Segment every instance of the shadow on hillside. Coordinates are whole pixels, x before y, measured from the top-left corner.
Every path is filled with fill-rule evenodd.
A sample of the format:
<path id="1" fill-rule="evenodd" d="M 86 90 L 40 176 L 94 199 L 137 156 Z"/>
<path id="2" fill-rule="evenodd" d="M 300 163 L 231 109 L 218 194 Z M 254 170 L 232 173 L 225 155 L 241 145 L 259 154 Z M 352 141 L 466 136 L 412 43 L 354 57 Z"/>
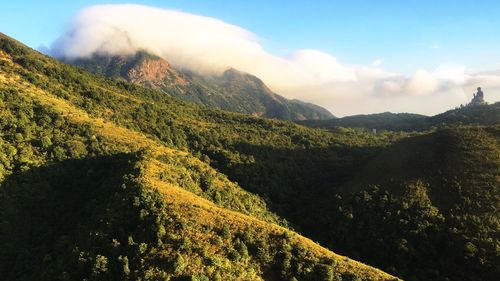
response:
<path id="1" fill-rule="evenodd" d="M 117 154 L 111 156 L 81 159 L 72 159 L 27 170 L 15 172 L 3 181 L 0 186 L 0 275 L 9 280 L 15 280 L 22 276 L 30 280 L 44 278 L 39 276 L 28 276 L 29 273 L 43 272 L 42 267 L 49 266 L 56 266 L 63 261 L 51 259 L 51 253 L 56 256 L 67 255 L 79 249 L 72 249 L 74 240 L 78 239 L 75 234 L 88 235 L 88 233 L 78 233 L 79 226 L 91 223 L 97 212 L 102 211 L 102 205 L 113 196 L 123 183 L 123 176 L 131 172 L 134 155 Z"/>
<path id="2" fill-rule="evenodd" d="M 494 157 L 494 148 L 487 143 L 481 144 L 485 139 L 493 137 L 488 135 L 480 135 L 480 129 L 473 127 L 460 130 L 443 130 L 433 133 L 402 139 L 387 147 L 360 147 L 338 146 L 319 148 L 285 149 L 241 143 L 237 144 L 233 147 L 243 155 L 238 162 L 231 162 L 222 155 L 210 155 L 211 159 L 216 159 L 214 166 L 242 187 L 267 199 L 272 210 L 287 220 L 298 230 L 307 234 L 309 229 L 313 228 L 318 216 L 336 207 L 332 205 L 337 195 L 346 196 L 352 193 L 358 192 L 372 185 L 386 187 L 391 194 L 398 197 L 403 196 L 406 191 L 403 185 L 415 181 L 421 181 L 429 186 L 429 195 L 432 202 L 441 212 L 448 213 L 456 204 L 460 204 L 460 197 L 464 191 L 476 201 L 487 207 L 487 203 L 492 194 L 483 198 L 472 196 L 492 191 L 490 186 L 496 182 L 486 175 L 494 175 L 497 168 Z M 299 222 L 313 222 L 309 226 Z"/>
<path id="3" fill-rule="evenodd" d="M 278 149 L 267 146 L 256 146 L 243 143 L 235 145 L 235 150 L 240 151 L 239 161 L 230 162 L 221 155 L 210 155 L 211 159 L 215 159 L 214 165 L 231 179 L 247 190 L 268 199 L 271 209 L 287 220 L 300 232 L 339 253 L 368 262 L 391 273 L 413 280 L 476 280 L 495 280 L 493 276 L 498 276 L 497 255 L 494 239 L 499 230 L 496 216 L 498 187 L 498 155 L 493 144 L 496 131 L 487 132 L 479 127 L 466 127 L 461 129 L 446 129 L 430 134 L 403 139 L 386 148 L 354 147 L 334 147 L 307 149 Z M 421 180 L 423 188 L 408 193 L 411 188 L 409 183 Z M 369 185 L 377 185 L 380 192 L 370 192 Z M 360 190 L 368 191 L 363 193 L 349 194 Z"/>
<path id="4" fill-rule="evenodd" d="M 267 200 L 271 210 L 288 220 L 296 230 L 307 233 L 306 229 L 308 226 L 298 223 L 300 221 L 308 221 L 303 218 L 310 215 L 312 210 L 318 210 L 317 215 L 321 215 L 320 206 L 326 206 L 331 199 L 336 195 L 337 189 L 354 177 L 369 160 L 374 158 L 383 149 L 374 147 L 351 147 L 343 146 L 319 148 L 283 149 L 267 146 L 258 146 L 246 143 L 239 143 L 234 146 L 246 160 L 235 163 L 229 161 L 224 155 L 214 154 L 208 154 L 213 161 L 212 165 L 225 174 L 233 181 L 237 182 L 246 190 L 259 195 Z M 312 216 L 309 221 L 317 221 Z"/>

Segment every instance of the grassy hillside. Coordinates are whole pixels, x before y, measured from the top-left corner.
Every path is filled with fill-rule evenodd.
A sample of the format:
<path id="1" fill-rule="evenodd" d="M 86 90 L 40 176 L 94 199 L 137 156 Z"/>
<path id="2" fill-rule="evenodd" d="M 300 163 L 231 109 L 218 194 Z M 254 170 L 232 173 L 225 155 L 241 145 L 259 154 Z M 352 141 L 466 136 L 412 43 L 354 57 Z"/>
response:
<path id="1" fill-rule="evenodd" d="M 1 195 L 2 217 L 0 252 L 1 256 L 0 271 L 4 280 L 80 280 L 85 278 L 95 280 L 284 280 L 292 278 L 300 280 L 349 280 L 356 278 L 371 280 L 389 280 L 394 278 L 379 271 L 335 254 L 288 230 L 236 212 L 231 212 L 180 188 L 162 181 L 160 165 L 147 154 L 114 154 L 109 156 L 66 160 L 52 164 L 30 169 L 10 176 L 3 182 Z"/>
<path id="2" fill-rule="evenodd" d="M 3 280 L 80 280 L 84 278 L 95 280 L 381 280 L 393 280 L 392 275 L 335 254 L 290 230 L 286 222 L 269 210 L 269 203 L 257 196 L 248 192 L 209 165 L 214 163 L 202 151 L 209 151 L 250 163 L 256 160 L 247 155 L 238 155 L 234 147 L 243 141 L 301 145 L 293 136 L 298 135 L 317 143 L 333 143 L 336 139 L 326 133 L 300 128 L 293 124 L 207 110 L 175 100 L 161 93 L 91 75 L 83 71 L 57 62 L 23 46 L 0 34 L 0 126 L 2 135 L 0 161 L 0 273 Z M 275 128 L 280 132 L 262 137 Z"/>
<path id="3" fill-rule="evenodd" d="M 235 112 L 251 114 L 257 116 L 287 120 L 328 119 L 334 117 L 329 111 L 319 106 L 293 100 L 289 100 L 273 92 L 259 79 L 255 76 L 232 69 L 226 71 L 220 75 L 202 75 L 186 70 L 177 70 L 159 57 L 141 51 L 132 56 L 112 56 L 95 54 L 91 57 L 68 60 L 69 63 L 82 67 L 95 73 L 121 79 L 149 88 L 153 88 L 183 100 L 204 105 L 210 108 L 220 109 Z"/>

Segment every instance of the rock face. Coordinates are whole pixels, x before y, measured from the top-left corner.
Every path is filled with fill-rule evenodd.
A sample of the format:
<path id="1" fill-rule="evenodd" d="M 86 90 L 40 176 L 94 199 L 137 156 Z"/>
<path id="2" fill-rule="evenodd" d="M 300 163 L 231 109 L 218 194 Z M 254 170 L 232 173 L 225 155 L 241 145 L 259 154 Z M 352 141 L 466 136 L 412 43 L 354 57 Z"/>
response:
<path id="1" fill-rule="evenodd" d="M 473 94 L 473 98 L 469 104 L 470 105 L 472 106 L 477 105 L 483 105 L 487 103 L 484 100 L 484 94 L 481 88 L 482 87 L 478 87 L 477 89 L 477 93 Z"/>
<path id="2" fill-rule="evenodd" d="M 187 81 L 173 69 L 169 63 L 163 60 L 144 60 L 130 69 L 127 74 L 127 80 L 133 83 L 153 88 L 160 89 L 168 85 L 187 85 Z"/>
<path id="3" fill-rule="evenodd" d="M 146 87 L 156 89 L 186 101 L 202 104 L 208 107 L 222 110 L 249 114 L 262 117 L 286 120 L 321 120 L 335 118 L 328 110 L 316 105 L 296 100 L 289 100 L 275 93 L 270 89 L 258 78 L 250 74 L 233 69 L 229 69 L 220 75 L 202 75 L 185 70 L 175 69 L 166 60 L 142 51 L 130 56 L 115 56 L 96 54 L 89 58 L 72 60 L 67 62 L 84 68 L 98 74 L 121 79 Z"/>

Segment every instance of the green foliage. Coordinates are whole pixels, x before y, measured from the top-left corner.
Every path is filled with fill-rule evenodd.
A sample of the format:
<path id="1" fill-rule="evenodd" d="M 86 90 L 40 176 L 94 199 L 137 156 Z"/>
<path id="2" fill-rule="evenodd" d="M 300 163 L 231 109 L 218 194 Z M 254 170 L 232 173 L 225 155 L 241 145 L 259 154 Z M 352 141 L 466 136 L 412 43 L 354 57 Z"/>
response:
<path id="1" fill-rule="evenodd" d="M 355 129 L 338 128 L 331 132 L 307 128 L 290 123 L 207 109 L 183 102 L 157 91 L 149 90 L 124 82 L 91 75 L 82 70 L 60 63 L 22 47 L 6 37 L 0 36 L 1 55 L 0 74 L 7 79 L 0 86 L 0 147 L 1 217 L 0 272 L 8 280 L 36 279 L 46 280 L 91 278 L 131 280 L 201 278 L 233 280 L 240 276 L 256 279 L 263 276 L 271 280 L 364 280 L 363 274 L 342 272 L 339 260 L 319 258 L 287 234 L 279 235 L 251 228 L 243 230 L 222 222 L 200 222 L 188 216 L 200 206 L 190 206 L 182 212 L 165 202 L 161 195 L 136 180 L 137 173 L 131 164 L 149 155 L 121 155 L 122 146 L 99 135 L 99 124 L 77 123 L 48 106 L 43 106 L 29 92 L 36 87 L 89 114 L 145 135 L 163 145 L 187 153 L 183 156 L 161 157 L 156 159 L 168 167 L 158 173 L 162 182 L 177 185 L 220 206 L 270 222 L 284 223 L 268 210 L 275 211 L 299 231 L 328 247 L 411 280 L 495 280 L 499 273 L 498 263 L 499 203 L 498 179 L 500 130 L 498 125 L 457 127 L 432 133 L 413 134 L 386 132 L 374 134 Z M 193 161 L 192 154 L 211 166 Z M 21 77 L 19 82 L 7 81 L 10 76 Z M 492 107 L 492 117 L 499 110 Z"/>
<path id="2" fill-rule="evenodd" d="M 151 157 L 148 153 L 136 155 L 115 154 L 123 149 L 120 145 L 99 135 L 99 125 L 76 123 L 55 108 L 40 105 L 39 101 L 27 93 L 34 90 L 21 83 L 1 85 L 2 117 L 0 121 L 2 132 L 2 179 L 0 189 L 1 224 L 0 229 L 0 272 L 5 280 L 80 280 L 84 279 L 101 280 L 164 280 L 188 277 L 200 280 L 230 280 L 241 275 L 254 280 L 264 273 L 274 274 L 278 253 L 288 255 L 299 269 L 304 262 L 309 269 L 322 262 L 314 255 L 298 256 L 294 253 L 284 253 L 300 246 L 281 248 L 283 238 L 265 231 L 248 229 L 243 232 L 225 225 L 221 230 L 215 230 L 221 224 L 200 225 L 188 220 L 185 214 L 167 203 L 159 193 L 141 183 L 136 177 L 143 168 L 141 159 Z M 218 152 L 229 139 L 233 128 L 225 126 L 197 137 L 200 127 L 191 126 L 192 115 L 201 116 L 214 125 L 212 119 L 228 118 L 229 123 L 238 124 L 240 119 L 249 117 L 204 110 L 131 85 L 118 83 L 109 88 L 109 82 L 52 62 L 35 53 L 16 53 L 11 53 L 23 68 L 10 68 L 9 64 L 2 66 L 2 74 L 19 75 L 33 86 L 52 93 L 86 110 L 95 116 L 109 118 L 120 124 L 139 130 L 168 145 L 191 150 L 207 162 L 208 156 L 202 151 L 217 143 L 212 149 Z M 228 185 L 228 179 L 198 165 L 175 156 L 157 159 L 173 168 L 176 183 L 223 206 L 272 221 L 276 220 L 266 209 L 265 203 L 256 196 Z M 140 95 L 134 99 L 144 99 L 145 103 L 130 102 L 122 96 L 101 95 L 106 88 L 128 94 L 132 91 Z M 246 163 L 254 163 L 255 157 L 232 150 L 224 155 Z M 189 238 L 194 233 L 202 233 L 207 237 L 213 236 L 213 246 Z M 309 275 L 309 271 L 286 272 L 282 267 L 278 276 Z M 198 267 L 195 274 L 192 267 L 201 256 L 204 267 Z M 178 178 L 181 168 L 187 169 L 185 182 Z M 166 181 L 173 176 L 164 170 L 159 177 Z M 245 128 L 237 128 L 240 132 L 255 126 L 248 122 Z M 295 125 L 287 124 L 285 130 L 295 129 Z M 114 117 L 106 114 L 111 111 L 117 112 Z M 146 115 L 155 123 L 146 122 Z M 32 71 L 44 74 L 32 76 Z M 229 259 L 236 259 L 234 264 L 229 263 Z M 172 118 L 164 119 L 166 113 Z"/>
<path id="3" fill-rule="evenodd" d="M 334 260 L 320 260 L 300 244 L 293 243 L 289 235 L 277 235 L 252 229 L 230 232 L 215 229 L 216 225 L 208 228 L 184 222 L 185 227 L 181 227 L 182 215 L 173 205 L 167 203 L 158 192 L 145 186 L 137 177 L 141 166 L 137 155 L 118 154 L 113 156 L 65 161 L 40 168 L 34 168 L 12 176 L 2 182 L 0 197 L 1 214 L 0 237 L 0 273 L 4 280 L 55 280 L 59 279 L 78 280 L 151 280 L 190 276 L 192 280 L 213 280 L 222 277 L 232 279 L 243 271 L 248 273 L 263 271 L 275 275 L 280 281 L 296 277 L 300 280 L 330 280 L 336 270 Z M 215 252 L 205 253 L 210 247 L 202 242 L 180 247 L 180 238 L 190 231 L 224 237 L 224 245 Z M 186 257 L 194 264 L 198 257 L 193 253 L 201 253 L 204 266 L 193 275 Z M 225 263 L 229 259 L 234 260 L 233 264 Z M 239 259 L 234 261 L 235 252 Z"/>
<path id="4" fill-rule="evenodd" d="M 340 194 L 332 196 L 337 210 L 331 209 L 323 212 L 322 221 L 315 225 L 319 231 L 308 232 L 316 239 L 327 242 L 330 248 L 364 260 L 397 275 L 412 280 L 436 280 L 444 278 L 451 280 L 494 280 L 500 269 L 496 261 L 500 255 L 498 245 L 500 193 L 497 174 L 500 161 L 500 153 L 498 149 L 499 126 L 458 128 L 440 131 L 433 134 L 404 140 L 382 153 L 364 168 L 351 183 L 338 190 Z"/>

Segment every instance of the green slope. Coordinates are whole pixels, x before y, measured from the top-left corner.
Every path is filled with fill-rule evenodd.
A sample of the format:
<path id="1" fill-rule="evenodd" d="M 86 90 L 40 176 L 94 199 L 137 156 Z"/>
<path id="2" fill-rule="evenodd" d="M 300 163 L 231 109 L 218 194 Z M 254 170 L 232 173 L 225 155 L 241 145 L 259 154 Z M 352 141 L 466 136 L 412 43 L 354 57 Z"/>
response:
<path id="1" fill-rule="evenodd" d="M 310 235 L 321 241 L 329 240 L 340 246 L 331 248 L 353 256 L 362 257 L 366 261 L 411 280 L 495 280 L 500 272 L 499 262 L 500 256 L 499 246 L 500 220 L 499 216 L 500 202 L 500 125 L 486 127 L 458 127 L 400 141 L 389 148 L 370 161 L 352 180 L 340 188 L 336 200 L 339 210 L 328 213 L 321 229 L 333 229 L 329 234 L 318 232 Z"/>
<path id="2" fill-rule="evenodd" d="M 305 129 L 292 124 L 209 110 L 179 101 L 158 92 L 92 75 L 44 56 L 5 36 L 0 34 L 0 126 L 2 135 L 0 161 L 0 272 L 3 280 L 80 280 L 84 278 L 95 280 L 294 280 L 394 280 L 392 276 L 376 269 L 335 254 L 287 228 L 287 224 L 269 209 L 269 204 L 260 197 L 248 192 L 209 165 L 213 161 L 201 152 L 209 151 L 250 163 L 255 160 L 248 155 L 236 153 L 236 147 L 241 141 L 275 143 L 284 146 L 303 145 L 292 137 L 298 134 L 317 143 L 332 143 L 337 139 L 326 133 Z"/>
<path id="3" fill-rule="evenodd" d="M 288 280 L 293 277 L 302 280 L 349 280 L 353 278 L 363 278 L 369 280 L 390 280 L 395 279 L 382 272 L 339 256 L 286 229 L 219 208 L 212 204 L 199 199 L 182 189 L 151 182 L 151 176 L 143 171 L 150 168 L 140 154 L 115 154 L 110 156 L 75 159 L 67 160 L 13 174 L 3 182 L 0 200 L 2 224 L 0 228 L 0 271 L 3 280 L 253 280 Z"/>

